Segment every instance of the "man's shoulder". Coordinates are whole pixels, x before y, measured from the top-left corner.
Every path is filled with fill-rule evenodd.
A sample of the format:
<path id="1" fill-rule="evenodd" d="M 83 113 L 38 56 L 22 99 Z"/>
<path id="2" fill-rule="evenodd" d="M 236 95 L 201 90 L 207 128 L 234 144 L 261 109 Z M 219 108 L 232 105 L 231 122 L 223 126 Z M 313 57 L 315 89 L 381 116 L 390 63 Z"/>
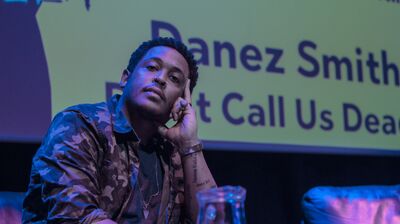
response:
<path id="1" fill-rule="evenodd" d="M 90 114 L 91 114 L 103 111 L 108 111 L 107 105 L 106 102 L 100 102 L 98 103 L 94 103 L 90 104 L 90 103 L 83 104 L 79 104 L 75 105 L 65 108 L 62 112 L 74 111 L 79 113 Z"/>
<path id="2" fill-rule="evenodd" d="M 61 113 L 68 113 L 70 112 L 75 113 L 81 116 L 87 120 L 93 122 L 97 122 L 108 121 L 110 118 L 110 112 L 106 102 L 98 102 L 100 103 L 86 104 L 80 104 L 68 107 L 69 108 L 64 109 Z"/>
<path id="3" fill-rule="evenodd" d="M 107 102 L 99 102 L 101 103 L 85 104 L 81 104 L 70 106 L 59 112 L 55 115 L 51 123 L 48 133 L 58 132 L 59 129 L 64 130 L 74 130 L 91 127 L 97 130 L 101 130 L 106 129 L 111 125 L 111 114 L 107 106 Z"/>
<path id="4" fill-rule="evenodd" d="M 88 136 L 93 134 L 100 137 L 104 140 L 105 131 L 110 129 L 111 120 L 111 116 L 106 103 L 101 101 L 100 103 L 88 104 L 80 104 L 69 107 L 63 110 L 56 114 L 48 130 L 48 132 L 45 138 L 44 142 L 53 141 L 58 138 L 72 142 L 83 142 L 79 137 L 85 138 L 83 140 L 87 140 Z"/>

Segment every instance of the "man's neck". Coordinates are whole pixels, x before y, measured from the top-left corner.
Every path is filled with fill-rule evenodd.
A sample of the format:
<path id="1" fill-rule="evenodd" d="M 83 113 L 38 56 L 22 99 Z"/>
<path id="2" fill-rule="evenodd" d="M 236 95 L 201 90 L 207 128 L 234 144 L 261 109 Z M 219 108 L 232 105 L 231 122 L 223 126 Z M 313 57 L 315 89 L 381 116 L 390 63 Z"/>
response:
<path id="1" fill-rule="evenodd" d="M 151 138 L 157 133 L 158 128 L 155 123 L 154 120 L 150 120 L 146 118 L 147 117 L 141 115 L 142 113 L 131 108 L 128 110 L 126 103 L 125 103 L 123 98 L 121 98 L 118 103 L 117 109 L 121 110 L 129 123 L 133 129 L 142 144 L 146 145 Z"/>

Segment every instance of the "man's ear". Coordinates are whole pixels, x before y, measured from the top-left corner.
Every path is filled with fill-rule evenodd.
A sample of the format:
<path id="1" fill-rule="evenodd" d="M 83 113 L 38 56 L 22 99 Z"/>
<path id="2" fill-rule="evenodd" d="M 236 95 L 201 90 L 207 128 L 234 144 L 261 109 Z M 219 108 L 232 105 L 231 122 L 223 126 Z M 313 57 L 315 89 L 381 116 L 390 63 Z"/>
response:
<path id="1" fill-rule="evenodd" d="M 128 69 L 124 69 L 121 76 L 120 82 L 119 84 L 122 89 L 124 88 L 129 78 L 130 73 Z"/>

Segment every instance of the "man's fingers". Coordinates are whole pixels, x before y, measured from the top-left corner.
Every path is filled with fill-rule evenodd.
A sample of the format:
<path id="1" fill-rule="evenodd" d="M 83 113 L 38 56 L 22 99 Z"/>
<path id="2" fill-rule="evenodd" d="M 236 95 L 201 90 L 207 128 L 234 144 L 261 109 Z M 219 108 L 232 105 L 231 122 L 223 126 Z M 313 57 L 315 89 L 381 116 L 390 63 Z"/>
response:
<path id="1" fill-rule="evenodd" d="M 166 137 L 168 130 L 169 129 L 163 126 L 159 126 L 158 129 L 159 134 L 163 137 Z"/>
<path id="2" fill-rule="evenodd" d="M 188 103 L 189 104 L 193 103 L 191 101 L 190 85 L 190 79 L 188 79 L 186 83 L 186 84 L 183 97 Z"/>
<path id="3" fill-rule="evenodd" d="M 186 108 L 189 103 L 184 99 L 180 97 L 175 103 L 171 111 L 170 117 L 173 118 L 174 121 L 177 121 L 183 113 L 182 113 Z"/>
<path id="4" fill-rule="evenodd" d="M 171 115 L 173 120 L 176 121 L 177 119 L 177 112 L 179 112 L 180 108 L 180 99 L 182 98 L 178 98 L 178 99 L 174 104 L 171 111 Z"/>
<path id="5" fill-rule="evenodd" d="M 181 111 L 184 110 L 189 103 L 187 100 L 183 99 L 181 100 L 180 101 L 180 109 Z"/>
<path id="6" fill-rule="evenodd" d="M 188 79 L 185 85 L 184 93 L 183 94 L 183 98 L 181 97 L 178 98 L 176 102 L 175 102 L 171 111 L 170 117 L 175 121 L 179 120 L 181 116 L 183 116 L 182 110 L 183 112 L 190 103 L 191 106 L 191 102 L 190 83 L 190 79 Z"/>

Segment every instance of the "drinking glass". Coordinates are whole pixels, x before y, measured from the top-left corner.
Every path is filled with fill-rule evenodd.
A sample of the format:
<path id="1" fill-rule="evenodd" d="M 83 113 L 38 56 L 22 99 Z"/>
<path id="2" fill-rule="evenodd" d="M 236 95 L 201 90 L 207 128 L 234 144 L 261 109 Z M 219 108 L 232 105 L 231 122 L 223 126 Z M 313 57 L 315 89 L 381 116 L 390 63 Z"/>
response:
<path id="1" fill-rule="evenodd" d="M 244 203 L 246 195 L 246 191 L 243 187 L 239 186 L 223 186 L 223 187 L 208 189 L 197 193 L 197 197 L 199 205 L 199 212 L 197 220 L 197 224 L 246 224 Z"/>

